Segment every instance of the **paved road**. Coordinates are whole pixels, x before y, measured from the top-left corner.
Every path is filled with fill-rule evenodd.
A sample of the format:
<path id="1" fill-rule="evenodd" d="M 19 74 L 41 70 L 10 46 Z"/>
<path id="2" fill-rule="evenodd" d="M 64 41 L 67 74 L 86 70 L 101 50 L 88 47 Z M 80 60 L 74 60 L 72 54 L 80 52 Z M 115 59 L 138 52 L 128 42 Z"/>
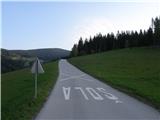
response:
<path id="1" fill-rule="evenodd" d="M 36 120 L 83 120 L 81 119 L 86 120 L 86 119 L 91 120 L 116 120 L 114 119 L 123 120 L 160 120 L 160 113 L 151 107 L 142 103 L 135 99 L 126 95 L 126 94 L 120 92 L 101 82 L 81 71 L 76 68 L 70 64 L 65 60 L 61 60 L 59 63 L 59 69 L 60 71 L 57 83 L 56 83 L 55 87 L 44 106 L 41 110 L 39 114 L 37 115 Z"/>

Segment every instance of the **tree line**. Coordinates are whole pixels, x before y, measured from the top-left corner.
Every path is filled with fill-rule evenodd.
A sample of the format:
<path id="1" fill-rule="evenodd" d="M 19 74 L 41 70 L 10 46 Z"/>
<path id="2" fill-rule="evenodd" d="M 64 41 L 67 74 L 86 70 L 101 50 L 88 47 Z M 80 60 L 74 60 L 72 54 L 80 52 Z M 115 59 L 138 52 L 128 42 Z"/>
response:
<path id="1" fill-rule="evenodd" d="M 78 43 L 79 44 L 74 44 L 72 49 L 71 51 L 71 55 L 72 57 L 95 53 L 102 52 L 114 49 L 129 48 L 135 47 L 150 46 L 155 46 L 160 47 L 160 16 L 153 19 L 152 17 L 151 25 L 148 30 L 140 30 L 139 32 L 135 31 L 125 31 L 119 32 L 119 30 L 115 36 L 113 33 L 108 33 L 107 35 L 103 35 L 100 33 L 94 36 L 93 38 L 91 37 L 88 39 L 83 40 L 81 36 Z"/>

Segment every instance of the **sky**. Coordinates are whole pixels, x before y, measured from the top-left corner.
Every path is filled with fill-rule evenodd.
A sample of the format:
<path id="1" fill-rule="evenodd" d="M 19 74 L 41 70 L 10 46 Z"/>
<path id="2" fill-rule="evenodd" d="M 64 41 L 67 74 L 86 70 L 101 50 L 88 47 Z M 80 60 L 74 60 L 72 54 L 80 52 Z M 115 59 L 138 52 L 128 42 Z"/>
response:
<path id="1" fill-rule="evenodd" d="M 83 39 L 91 37 L 99 33 L 105 34 L 113 32 L 115 35 L 119 29 L 119 31 L 134 30 L 145 30 L 149 28 L 151 24 L 151 19 L 157 17 L 155 16 L 160 16 L 160 2 L 155 1 L 151 2 L 126 2 L 127 0 L 123 2 L 111 2 L 95 2 L 87 1 L 89 2 L 77 1 L 79 2 L 71 1 L 63 1 L 59 2 L 55 1 L 40 2 L 28 1 L 15 1 L 9 0 L 1 2 L 1 13 L 0 11 L 1 19 L 1 33 L 2 37 L 1 38 L 1 47 L 8 49 L 26 49 L 49 48 L 61 48 L 71 50 L 73 44 L 78 42 L 79 38 L 82 37 Z"/>

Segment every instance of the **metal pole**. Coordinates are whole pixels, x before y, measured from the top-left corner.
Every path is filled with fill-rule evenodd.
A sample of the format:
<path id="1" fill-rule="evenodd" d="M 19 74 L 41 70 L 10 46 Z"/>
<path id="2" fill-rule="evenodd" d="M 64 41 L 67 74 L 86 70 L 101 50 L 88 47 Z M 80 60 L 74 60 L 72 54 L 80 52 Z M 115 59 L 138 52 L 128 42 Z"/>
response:
<path id="1" fill-rule="evenodd" d="M 37 73 L 35 73 L 35 94 L 34 98 L 37 98 Z"/>
<path id="2" fill-rule="evenodd" d="M 37 98 L 37 82 L 38 70 L 38 57 L 36 60 L 36 66 L 35 79 L 35 98 Z"/>

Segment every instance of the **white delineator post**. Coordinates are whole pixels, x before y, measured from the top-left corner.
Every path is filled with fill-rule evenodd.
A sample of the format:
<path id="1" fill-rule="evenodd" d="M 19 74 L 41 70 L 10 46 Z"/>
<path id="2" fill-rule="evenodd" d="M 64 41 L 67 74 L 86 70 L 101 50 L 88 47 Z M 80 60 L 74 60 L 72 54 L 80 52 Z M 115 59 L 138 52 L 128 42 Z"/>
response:
<path id="1" fill-rule="evenodd" d="M 35 93 L 34 98 L 37 98 L 37 88 L 38 84 L 37 86 L 38 81 L 37 83 L 37 78 L 39 73 L 44 73 L 44 72 L 43 68 L 38 58 L 37 57 L 32 67 L 31 71 L 34 75 L 35 73 Z"/>

